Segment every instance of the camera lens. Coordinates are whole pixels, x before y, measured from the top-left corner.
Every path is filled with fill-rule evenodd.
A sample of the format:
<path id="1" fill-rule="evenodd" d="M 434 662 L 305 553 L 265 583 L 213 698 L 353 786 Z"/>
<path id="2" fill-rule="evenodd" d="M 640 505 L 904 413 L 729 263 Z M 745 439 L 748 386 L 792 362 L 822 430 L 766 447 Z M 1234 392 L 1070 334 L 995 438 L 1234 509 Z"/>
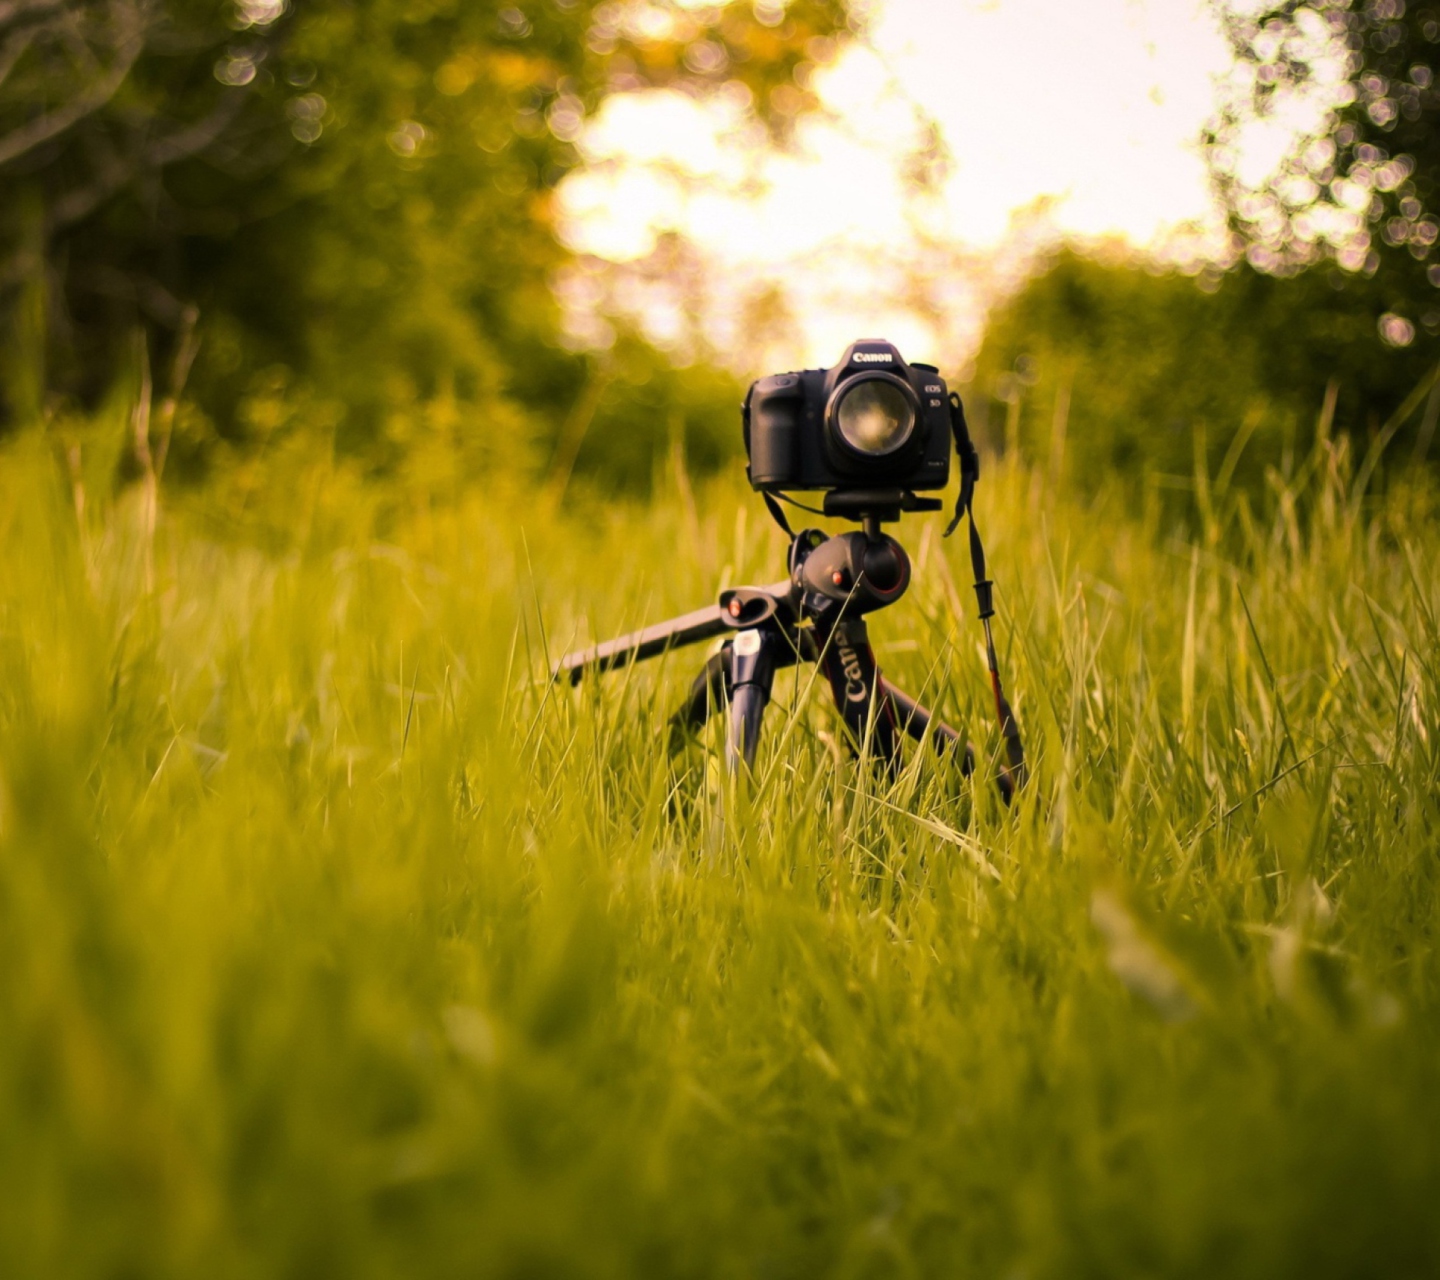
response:
<path id="1" fill-rule="evenodd" d="M 901 446 L 908 438 L 915 424 L 914 410 L 900 387 L 886 379 L 866 378 L 855 382 L 843 392 L 834 410 L 834 421 L 844 442 L 858 452 L 874 456 L 888 454 Z"/>

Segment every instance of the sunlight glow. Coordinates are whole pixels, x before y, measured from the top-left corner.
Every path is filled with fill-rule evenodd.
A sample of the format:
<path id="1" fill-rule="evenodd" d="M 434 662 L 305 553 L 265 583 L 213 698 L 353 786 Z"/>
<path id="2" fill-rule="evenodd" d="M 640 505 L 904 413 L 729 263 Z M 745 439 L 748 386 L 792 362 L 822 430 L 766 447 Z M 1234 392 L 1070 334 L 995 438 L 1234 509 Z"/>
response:
<path id="1" fill-rule="evenodd" d="M 887 0 L 866 43 L 855 45 L 815 78 L 825 112 L 803 123 L 789 153 L 766 151 L 735 101 L 699 103 L 667 91 L 615 96 L 589 125 L 581 141 L 588 162 L 561 189 L 562 232 L 573 249 L 611 263 L 635 263 L 654 253 L 667 233 L 688 240 L 710 268 L 709 311 L 719 317 L 759 289 L 780 286 L 793 322 L 795 358 L 829 362 L 862 317 L 875 317 L 876 283 L 897 288 L 897 264 L 924 275 L 926 257 L 1004 254 L 1019 218 L 1042 203 L 1053 232 L 1152 245 L 1179 224 L 1216 220 L 1196 137 L 1214 106 L 1214 81 L 1230 64 L 1228 49 L 1202 0 Z M 938 179 L 927 192 L 908 180 L 928 121 L 936 125 L 945 155 L 928 158 Z M 965 345 L 975 325 L 912 322 L 911 333 L 947 348 Z M 725 323 L 707 320 L 711 338 L 726 339 Z"/>

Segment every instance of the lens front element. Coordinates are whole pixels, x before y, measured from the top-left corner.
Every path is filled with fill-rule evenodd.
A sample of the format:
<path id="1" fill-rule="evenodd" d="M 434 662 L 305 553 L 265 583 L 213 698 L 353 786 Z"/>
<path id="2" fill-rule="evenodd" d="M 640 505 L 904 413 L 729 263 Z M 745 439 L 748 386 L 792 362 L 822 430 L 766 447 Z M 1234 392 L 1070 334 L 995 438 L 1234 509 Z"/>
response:
<path id="1" fill-rule="evenodd" d="M 855 381 L 843 391 L 833 410 L 833 420 L 843 441 L 857 452 L 872 456 L 883 456 L 900 447 L 909 437 L 915 425 L 915 415 L 911 403 L 899 386 L 886 378 L 863 378 Z"/>

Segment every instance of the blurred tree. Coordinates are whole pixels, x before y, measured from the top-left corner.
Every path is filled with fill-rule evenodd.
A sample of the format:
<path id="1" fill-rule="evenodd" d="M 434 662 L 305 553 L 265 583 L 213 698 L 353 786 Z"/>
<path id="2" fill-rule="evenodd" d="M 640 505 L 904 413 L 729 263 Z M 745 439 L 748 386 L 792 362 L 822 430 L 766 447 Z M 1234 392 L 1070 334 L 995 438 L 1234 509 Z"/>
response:
<path id="1" fill-rule="evenodd" d="M 555 429 L 591 379 L 588 359 L 557 346 L 558 314 L 547 283 L 566 255 L 553 234 L 550 195 L 578 159 L 575 140 L 606 95 L 656 85 L 743 95 L 776 137 L 812 104 L 807 75 L 849 36 L 847 0 L 735 3 L 698 7 L 675 0 L 366 0 L 0 0 L 0 315 L 20 341 L 5 384 L 10 418 L 39 411 L 41 401 L 94 400 L 132 357 L 134 328 L 144 326 L 161 356 L 199 313 L 202 342 L 191 386 L 217 428 L 231 437 L 263 436 L 297 419 L 334 429 L 342 446 L 404 448 L 408 435 L 480 406 L 499 451 Z M 670 405 L 654 430 L 669 433 Z"/>
<path id="2" fill-rule="evenodd" d="M 1427 375 L 1432 357 L 1418 345 L 1391 348 L 1377 338 L 1377 300 L 1368 281 L 1329 264 L 1286 278 L 1246 268 L 1192 277 L 1118 254 L 1104 260 L 1065 248 L 990 315 L 967 402 L 977 431 L 993 449 L 1013 448 L 1089 484 L 1109 474 L 1134 475 L 1157 471 L 1188 478 L 1199 453 L 1211 473 L 1253 479 L 1290 449 L 1307 449 L 1327 398 L 1329 426 L 1367 440 L 1381 430 Z M 1415 403 L 1399 439 L 1401 448 L 1429 450 L 1436 428 L 1437 396 Z"/>
<path id="3" fill-rule="evenodd" d="M 1064 250 L 993 314 L 977 367 L 977 408 L 997 446 L 1009 442 L 1043 457 L 1068 441 L 1070 465 L 1081 473 L 1145 467 L 1188 474 L 1200 440 L 1212 471 L 1222 469 L 1236 439 L 1247 443 L 1229 464 L 1241 476 L 1281 457 L 1287 441 L 1312 428 L 1331 388 L 1330 423 L 1368 442 L 1388 426 L 1403 459 L 1430 451 L 1440 410 L 1440 390 L 1424 396 L 1440 355 L 1440 93 L 1433 64 L 1440 41 L 1440 7 L 1397 0 L 1212 0 L 1237 57 L 1204 143 L 1213 180 L 1227 212 L 1237 266 L 1193 279 L 1132 261 L 1101 261 Z M 1270 120 L 1289 128 L 1309 120 L 1275 170 L 1257 180 L 1246 166 L 1247 134 L 1254 124 Z"/>
<path id="4" fill-rule="evenodd" d="M 1406 346 L 1419 336 L 1440 334 L 1440 254 L 1440 93 L 1435 70 L 1440 38 L 1440 6 L 1396 0 L 1287 0 L 1259 5 L 1216 0 L 1216 6 L 1237 58 L 1236 75 L 1206 140 L 1211 169 L 1248 262 L 1258 270 L 1287 275 L 1327 259 L 1372 281 L 1359 291 L 1379 304 L 1378 337 L 1391 346 Z M 1249 124 L 1269 118 L 1317 122 L 1301 132 L 1277 168 L 1257 184 L 1243 176 L 1244 135 Z"/>

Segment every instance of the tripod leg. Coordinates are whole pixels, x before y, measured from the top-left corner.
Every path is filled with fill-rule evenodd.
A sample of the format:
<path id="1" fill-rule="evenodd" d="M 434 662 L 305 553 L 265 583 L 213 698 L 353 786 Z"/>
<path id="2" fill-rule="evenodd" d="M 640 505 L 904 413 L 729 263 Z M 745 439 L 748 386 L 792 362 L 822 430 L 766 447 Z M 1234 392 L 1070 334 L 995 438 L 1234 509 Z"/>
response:
<path id="1" fill-rule="evenodd" d="M 685 701 L 670 720 L 670 749 L 672 754 L 680 750 L 688 737 L 702 729 L 715 709 L 725 704 L 731 681 L 732 645 L 727 643 L 720 651 L 711 656 L 693 682 Z"/>
<path id="2" fill-rule="evenodd" d="M 775 673 L 781 659 L 776 647 L 787 643 L 780 634 L 766 627 L 739 632 L 731 647 L 730 695 L 731 699 L 730 726 L 726 749 L 727 765 L 732 772 L 738 769 L 742 759 L 746 770 L 752 769 L 764 710 L 769 700 Z"/>
<path id="3" fill-rule="evenodd" d="M 873 651 L 868 641 L 868 630 L 862 618 L 843 618 L 831 629 L 822 661 L 822 668 L 829 682 L 834 700 L 856 745 L 864 743 L 868 731 L 875 756 L 884 761 L 891 775 L 898 775 L 901 765 L 896 720 L 891 699 L 886 695 Z"/>
<path id="4" fill-rule="evenodd" d="M 927 731 L 933 729 L 932 741 L 937 754 L 960 753 L 960 767 L 963 774 L 968 777 L 974 770 L 974 748 L 962 739 L 956 730 L 935 718 L 932 712 L 882 676 L 881 683 L 885 695 L 891 702 L 902 730 L 917 741 L 922 741 Z"/>

